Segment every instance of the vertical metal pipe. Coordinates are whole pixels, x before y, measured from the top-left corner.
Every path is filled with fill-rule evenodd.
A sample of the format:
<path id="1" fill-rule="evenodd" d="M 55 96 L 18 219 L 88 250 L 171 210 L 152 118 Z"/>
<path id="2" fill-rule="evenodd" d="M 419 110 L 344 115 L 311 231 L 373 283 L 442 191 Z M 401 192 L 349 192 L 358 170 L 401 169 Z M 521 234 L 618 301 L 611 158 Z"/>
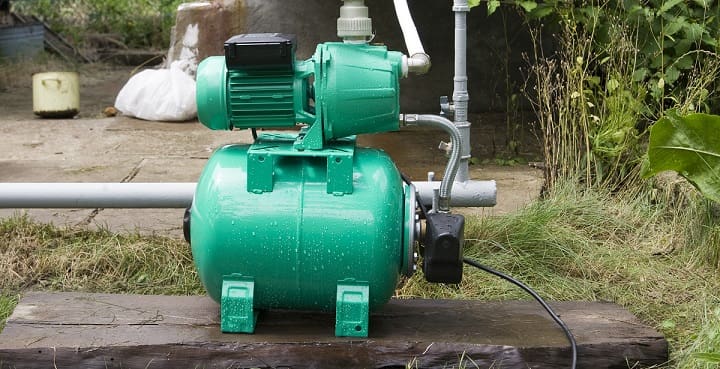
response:
<path id="1" fill-rule="evenodd" d="M 460 132 L 462 144 L 460 164 L 457 175 L 456 181 L 463 182 L 469 180 L 468 163 L 471 156 L 470 143 L 470 128 L 471 124 L 468 120 L 468 112 L 469 96 L 467 87 L 468 83 L 467 72 L 467 15 L 469 8 L 467 0 L 454 0 L 453 9 L 455 13 L 455 40 L 454 44 L 455 48 L 454 59 L 454 88 L 452 97 L 454 106 L 454 123 Z"/>

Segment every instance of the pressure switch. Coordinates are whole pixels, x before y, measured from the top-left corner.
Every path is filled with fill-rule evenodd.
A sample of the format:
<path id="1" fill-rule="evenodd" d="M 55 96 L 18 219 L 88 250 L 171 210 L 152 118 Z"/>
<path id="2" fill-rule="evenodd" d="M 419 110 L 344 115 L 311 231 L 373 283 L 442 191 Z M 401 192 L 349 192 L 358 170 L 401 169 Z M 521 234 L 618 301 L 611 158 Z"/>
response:
<path id="1" fill-rule="evenodd" d="M 423 271 L 427 281 L 437 283 L 460 283 L 462 279 L 463 265 L 462 256 L 462 252 L 464 240 L 464 225 L 465 221 L 464 216 L 458 214 L 440 213 L 431 213 L 427 215 L 426 226 L 427 228 L 424 242 L 423 265 Z"/>

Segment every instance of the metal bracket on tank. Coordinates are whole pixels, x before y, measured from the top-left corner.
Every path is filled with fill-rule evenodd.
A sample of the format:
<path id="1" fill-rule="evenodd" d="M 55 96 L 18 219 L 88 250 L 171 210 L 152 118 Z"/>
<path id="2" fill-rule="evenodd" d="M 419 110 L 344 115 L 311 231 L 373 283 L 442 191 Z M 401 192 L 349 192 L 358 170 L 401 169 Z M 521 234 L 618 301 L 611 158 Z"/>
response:
<path id="1" fill-rule="evenodd" d="M 247 158 L 248 173 L 253 173 L 247 176 L 247 191 L 254 193 L 272 192 L 274 187 L 275 161 L 276 157 L 316 157 L 327 158 L 327 193 L 338 195 L 351 194 L 353 190 L 353 160 L 355 148 L 355 136 L 329 141 L 322 150 L 298 150 L 294 145 L 297 136 L 290 134 L 261 134 L 248 151 Z"/>
<path id="2" fill-rule="evenodd" d="M 254 291 L 254 278 L 235 274 L 223 277 L 221 301 L 221 331 L 225 333 L 253 333 L 257 319 L 258 312 L 253 309 Z"/>
<path id="3" fill-rule="evenodd" d="M 358 282 L 353 279 L 338 280 L 337 290 L 336 313 L 336 322 L 335 335 L 339 337 L 368 337 L 369 315 L 369 284 L 366 282 Z"/>

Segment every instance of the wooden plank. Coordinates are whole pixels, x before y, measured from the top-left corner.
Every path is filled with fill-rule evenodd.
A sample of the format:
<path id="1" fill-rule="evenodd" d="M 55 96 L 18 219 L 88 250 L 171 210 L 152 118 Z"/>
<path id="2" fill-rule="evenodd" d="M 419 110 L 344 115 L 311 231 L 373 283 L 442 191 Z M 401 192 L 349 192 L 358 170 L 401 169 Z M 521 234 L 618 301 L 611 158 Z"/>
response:
<path id="1" fill-rule="evenodd" d="M 536 303 L 528 301 L 490 302 L 458 300 L 393 300 L 383 310 L 372 315 L 370 322 L 370 338 L 354 339 L 334 337 L 333 314 L 278 311 L 262 312 L 254 335 L 222 334 L 219 329 L 218 305 L 206 296 L 150 296 L 72 293 L 28 293 L 17 307 L 0 336 L 0 367 L 35 368 L 247 368 L 254 367 L 335 368 L 401 368 L 413 361 L 421 368 L 456 368 L 461 357 L 470 358 L 481 368 L 566 368 L 569 363 L 569 348 L 563 334 Z M 579 344 L 579 368 L 626 368 L 638 362 L 638 367 L 660 364 L 667 360 L 667 343 L 658 332 L 644 325 L 626 310 L 614 304 L 591 302 L 560 302 L 552 305 L 573 331 Z"/>

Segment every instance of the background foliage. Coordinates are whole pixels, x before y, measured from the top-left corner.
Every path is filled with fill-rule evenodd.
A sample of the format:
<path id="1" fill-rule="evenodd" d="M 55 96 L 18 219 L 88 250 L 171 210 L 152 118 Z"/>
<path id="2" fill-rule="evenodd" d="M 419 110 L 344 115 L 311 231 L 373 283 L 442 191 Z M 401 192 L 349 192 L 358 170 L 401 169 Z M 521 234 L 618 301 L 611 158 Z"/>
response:
<path id="1" fill-rule="evenodd" d="M 532 102 L 545 146 L 546 179 L 550 188 L 557 178 L 571 178 L 589 186 L 600 186 L 615 189 L 637 181 L 648 140 L 648 128 L 671 107 L 683 114 L 694 112 L 712 113 L 720 111 L 717 98 L 720 63 L 717 53 L 720 37 L 720 3 L 707 0 L 657 0 L 527 1 L 471 0 L 471 6 L 485 5 L 490 16 L 502 6 L 511 7 L 523 14 L 536 39 L 535 53 L 529 57 L 530 71 L 525 93 Z M 555 46 L 541 45 L 542 36 L 548 33 L 555 34 Z M 557 50 L 550 55 L 546 50 Z"/>
<path id="2" fill-rule="evenodd" d="M 117 35 L 121 38 L 117 42 L 119 47 L 142 48 L 166 48 L 169 44 L 170 28 L 174 25 L 176 8 L 184 0 L 14 0 L 12 4 L 14 12 L 36 15 L 50 25 L 52 29 L 72 39 L 76 44 L 83 45 L 87 43 L 89 34 L 104 35 Z"/>

